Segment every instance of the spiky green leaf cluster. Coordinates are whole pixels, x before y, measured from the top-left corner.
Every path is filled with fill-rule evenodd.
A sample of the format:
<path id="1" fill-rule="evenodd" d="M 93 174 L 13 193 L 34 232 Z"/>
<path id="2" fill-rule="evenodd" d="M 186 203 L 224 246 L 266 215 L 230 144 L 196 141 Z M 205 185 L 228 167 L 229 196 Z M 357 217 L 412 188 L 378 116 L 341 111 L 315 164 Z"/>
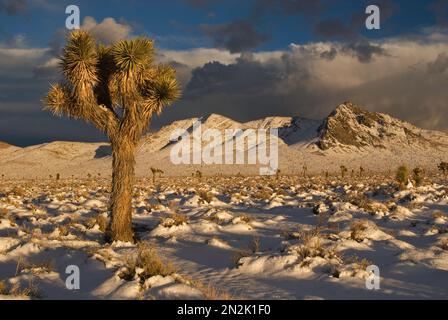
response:
<path id="1" fill-rule="evenodd" d="M 135 126 L 143 128 L 154 113 L 158 113 L 180 97 L 180 91 L 174 69 L 168 66 L 154 64 L 155 55 L 153 41 L 144 37 L 120 41 L 110 46 L 98 45 L 89 33 L 80 29 L 69 34 L 61 59 L 61 68 L 66 81 L 64 85 L 53 86 L 44 101 L 47 109 L 58 115 L 64 114 L 69 116 L 82 118 L 94 124 L 105 132 L 110 124 L 103 122 L 108 121 L 116 122 L 112 127 L 123 127 L 116 125 L 124 121 L 123 117 L 129 116 L 135 121 L 142 121 Z M 124 112 L 116 112 L 120 107 Z"/>

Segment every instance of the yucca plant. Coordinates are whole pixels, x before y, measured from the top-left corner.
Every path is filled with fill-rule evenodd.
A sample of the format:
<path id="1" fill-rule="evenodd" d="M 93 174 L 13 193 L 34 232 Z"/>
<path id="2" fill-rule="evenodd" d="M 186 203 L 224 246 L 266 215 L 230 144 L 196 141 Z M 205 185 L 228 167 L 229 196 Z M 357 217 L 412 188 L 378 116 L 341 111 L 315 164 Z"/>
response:
<path id="1" fill-rule="evenodd" d="M 113 159 L 112 190 L 110 202 L 111 221 L 107 231 L 112 240 L 133 241 L 132 218 L 132 193 L 134 178 L 135 154 L 136 147 L 141 137 L 145 132 L 153 115 L 160 114 L 163 109 L 179 98 L 180 92 L 175 76 L 175 70 L 168 66 L 155 64 L 153 41 L 145 37 L 121 41 L 109 46 L 98 45 L 87 31 L 77 30 L 69 35 L 61 59 L 61 69 L 65 79 L 65 83 L 53 85 L 44 100 L 45 108 L 58 116 L 64 115 L 85 121 L 92 124 L 107 135 L 111 143 Z"/>

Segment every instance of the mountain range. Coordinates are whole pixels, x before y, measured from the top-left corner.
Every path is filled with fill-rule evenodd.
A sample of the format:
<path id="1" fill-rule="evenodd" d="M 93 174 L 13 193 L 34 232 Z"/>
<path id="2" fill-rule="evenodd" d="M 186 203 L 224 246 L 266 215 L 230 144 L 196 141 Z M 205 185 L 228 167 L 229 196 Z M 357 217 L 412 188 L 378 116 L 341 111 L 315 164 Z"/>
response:
<path id="1" fill-rule="evenodd" d="M 270 117 L 245 123 L 241 123 L 220 115 L 214 114 L 202 117 L 176 121 L 144 137 L 139 145 L 136 160 L 136 173 L 140 176 L 147 176 L 151 174 L 150 167 L 162 169 L 166 175 L 190 175 L 198 170 L 206 174 L 258 174 L 259 165 L 174 165 L 170 160 L 170 153 L 175 143 L 169 141 L 171 136 L 176 129 L 191 131 L 193 123 L 201 121 L 202 130 L 213 129 L 223 131 L 227 129 L 278 129 L 279 137 L 279 168 L 283 173 L 300 174 L 305 166 L 310 173 L 337 172 L 342 164 L 350 170 L 359 170 L 360 166 L 367 170 L 386 172 L 402 164 L 422 167 L 428 170 L 436 170 L 438 162 L 448 160 L 448 133 L 421 129 L 411 124 L 381 113 L 370 112 L 350 102 L 345 102 L 337 107 L 329 116 L 322 120 L 315 120 L 298 117 Z M 84 177 L 91 175 L 111 176 L 111 149 L 107 143 L 60 142 L 59 141 L 22 148 L 0 142 L 0 174 L 12 178 L 38 178 L 54 176 L 58 173 L 63 177 Z"/>

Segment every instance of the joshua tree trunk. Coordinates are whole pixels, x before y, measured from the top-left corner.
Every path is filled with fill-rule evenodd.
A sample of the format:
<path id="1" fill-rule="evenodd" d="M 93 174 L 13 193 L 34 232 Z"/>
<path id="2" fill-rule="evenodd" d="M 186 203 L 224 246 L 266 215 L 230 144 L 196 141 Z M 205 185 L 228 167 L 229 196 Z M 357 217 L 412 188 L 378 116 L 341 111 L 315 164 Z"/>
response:
<path id="1" fill-rule="evenodd" d="M 132 219 L 132 198 L 134 182 L 135 150 L 135 146 L 125 139 L 122 138 L 112 142 L 113 165 L 112 184 L 112 192 L 110 205 L 111 215 L 111 240 L 118 240 L 128 242 L 133 242 Z"/>

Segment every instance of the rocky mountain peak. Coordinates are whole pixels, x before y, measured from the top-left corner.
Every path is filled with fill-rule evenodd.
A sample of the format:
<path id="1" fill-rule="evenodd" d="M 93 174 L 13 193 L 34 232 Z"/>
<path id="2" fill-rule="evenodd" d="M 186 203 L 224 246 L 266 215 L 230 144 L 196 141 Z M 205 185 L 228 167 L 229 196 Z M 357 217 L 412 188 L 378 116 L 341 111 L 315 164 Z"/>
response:
<path id="1" fill-rule="evenodd" d="M 402 146 L 418 148 L 437 147 L 439 143 L 428 138 L 425 131 L 410 124 L 381 113 L 371 112 L 366 110 L 351 102 L 345 102 L 337 107 L 323 122 L 318 131 L 318 137 L 317 146 L 322 150 L 326 150 L 338 147 L 350 151 L 354 149 L 378 148 L 387 149 L 394 148 Z"/>

